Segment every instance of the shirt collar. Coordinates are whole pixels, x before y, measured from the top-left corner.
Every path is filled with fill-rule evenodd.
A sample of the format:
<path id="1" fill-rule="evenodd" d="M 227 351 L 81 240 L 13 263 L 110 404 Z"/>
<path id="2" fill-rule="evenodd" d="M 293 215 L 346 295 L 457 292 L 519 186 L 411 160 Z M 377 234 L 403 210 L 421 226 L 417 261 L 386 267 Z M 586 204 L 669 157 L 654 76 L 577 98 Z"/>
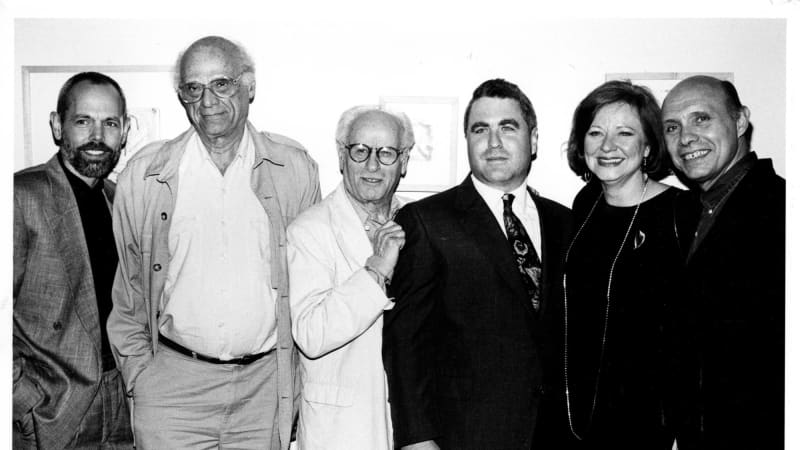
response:
<path id="1" fill-rule="evenodd" d="M 713 184 L 709 190 L 700 193 L 700 200 L 705 209 L 715 209 L 726 196 L 737 186 L 739 182 L 755 164 L 758 158 L 754 152 L 748 152 L 745 156 L 725 173 Z"/>
<path id="2" fill-rule="evenodd" d="M 352 205 L 362 225 L 376 224 L 378 226 L 382 225 L 371 219 L 367 210 L 348 192 L 346 188 L 343 187 L 346 196 Z M 392 196 L 389 219 L 392 220 L 402 205 L 398 198 L 394 195 Z"/>
<path id="3" fill-rule="evenodd" d="M 514 200 L 512 205 L 512 209 L 520 213 L 526 210 L 528 206 L 529 198 L 527 184 L 523 182 L 520 186 L 510 191 L 503 191 L 484 183 L 479 180 L 472 173 L 471 177 L 474 185 L 479 194 L 491 209 L 499 208 L 501 212 L 503 209 L 502 196 L 506 193 L 514 194 Z"/>

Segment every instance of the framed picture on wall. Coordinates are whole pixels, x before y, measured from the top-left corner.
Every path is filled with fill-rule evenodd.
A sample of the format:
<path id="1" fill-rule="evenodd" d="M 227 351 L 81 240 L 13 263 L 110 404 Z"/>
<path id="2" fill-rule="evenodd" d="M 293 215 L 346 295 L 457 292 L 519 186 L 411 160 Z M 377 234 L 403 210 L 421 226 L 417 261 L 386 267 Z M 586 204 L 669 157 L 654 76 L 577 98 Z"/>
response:
<path id="1" fill-rule="evenodd" d="M 660 107 L 668 92 L 680 81 L 693 75 L 705 75 L 732 82 L 734 81 L 733 73 L 725 72 L 642 72 L 638 73 L 606 73 L 606 81 L 617 80 L 629 80 L 634 84 L 648 87 L 655 97 Z"/>
<path id="2" fill-rule="evenodd" d="M 408 96 L 404 97 L 382 96 L 379 101 L 380 105 L 388 109 L 405 113 L 413 124 L 415 144 L 410 154 L 409 164 L 406 176 L 402 179 L 397 192 L 434 193 L 456 185 L 457 142 L 458 136 L 458 97 L 420 97 Z"/>

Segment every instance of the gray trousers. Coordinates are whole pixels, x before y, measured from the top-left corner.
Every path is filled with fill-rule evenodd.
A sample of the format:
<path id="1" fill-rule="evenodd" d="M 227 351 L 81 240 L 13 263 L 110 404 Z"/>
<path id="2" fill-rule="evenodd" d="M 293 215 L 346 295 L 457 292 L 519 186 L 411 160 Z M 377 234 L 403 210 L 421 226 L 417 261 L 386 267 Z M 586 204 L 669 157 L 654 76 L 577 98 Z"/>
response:
<path id="1" fill-rule="evenodd" d="M 275 351 L 248 365 L 216 364 L 196 360 L 161 345 L 153 360 L 137 378 L 134 390 L 134 430 L 137 449 L 279 449 L 279 436 L 277 426 L 277 360 Z"/>

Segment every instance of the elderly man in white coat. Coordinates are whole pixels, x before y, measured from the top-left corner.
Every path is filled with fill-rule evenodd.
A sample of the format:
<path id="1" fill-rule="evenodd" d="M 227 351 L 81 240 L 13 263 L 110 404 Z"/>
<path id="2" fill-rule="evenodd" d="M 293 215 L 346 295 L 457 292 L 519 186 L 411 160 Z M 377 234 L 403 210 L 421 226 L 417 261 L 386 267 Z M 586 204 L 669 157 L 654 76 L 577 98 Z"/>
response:
<path id="1" fill-rule="evenodd" d="M 292 333 L 301 352 L 300 365 L 302 392 L 297 440 L 299 449 L 355 449 L 376 450 L 393 448 L 392 431 L 387 389 L 381 355 L 383 311 L 392 308 L 394 302 L 385 295 L 385 287 L 390 281 L 399 252 L 405 241 L 404 231 L 392 220 L 401 203 L 393 194 L 407 169 L 409 153 L 414 141 L 411 123 L 404 114 L 387 111 L 375 106 L 358 106 L 343 112 L 336 134 L 342 183 L 320 203 L 301 214 L 288 228 L 288 248 Z"/>

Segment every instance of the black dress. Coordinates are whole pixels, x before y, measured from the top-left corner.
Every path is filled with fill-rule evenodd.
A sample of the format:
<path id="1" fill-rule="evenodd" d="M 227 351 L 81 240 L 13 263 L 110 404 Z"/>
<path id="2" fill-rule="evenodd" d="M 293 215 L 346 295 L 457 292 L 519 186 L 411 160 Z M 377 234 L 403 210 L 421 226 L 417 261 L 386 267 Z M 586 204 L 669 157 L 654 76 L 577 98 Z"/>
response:
<path id="1" fill-rule="evenodd" d="M 573 429 L 583 440 L 577 440 L 569 430 L 566 448 L 603 448 L 670 449 L 673 438 L 667 426 L 665 406 L 667 362 L 665 353 L 664 330 L 668 307 L 675 297 L 681 279 L 682 255 L 674 219 L 678 189 L 670 188 L 641 204 L 627 238 L 623 241 L 637 206 L 617 207 L 606 204 L 598 185 L 588 185 L 577 195 L 573 206 L 576 234 L 566 262 L 566 357 L 564 370 L 569 386 L 569 414 Z M 612 263 L 614 267 L 609 289 L 609 280 Z M 605 346 L 603 339 L 607 315 Z"/>

